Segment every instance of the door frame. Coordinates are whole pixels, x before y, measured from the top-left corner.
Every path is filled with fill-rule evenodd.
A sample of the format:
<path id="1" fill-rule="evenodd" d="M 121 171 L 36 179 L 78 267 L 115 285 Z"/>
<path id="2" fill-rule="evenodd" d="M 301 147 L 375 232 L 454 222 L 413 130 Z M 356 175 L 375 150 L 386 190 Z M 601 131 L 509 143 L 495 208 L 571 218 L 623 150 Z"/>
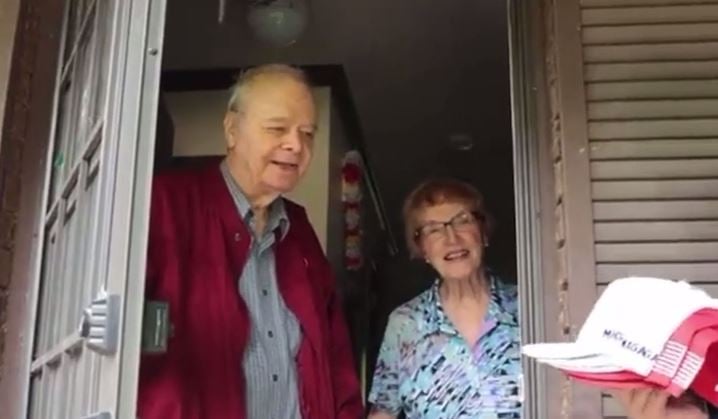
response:
<path id="1" fill-rule="evenodd" d="M 531 313 L 531 320 L 523 322 L 522 335 L 525 341 L 549 340 L 560 336 L 556 319 L 558 308 L 555 275 L 553 239 L 554 226 L 552 202 L 546 198 L 553 195 L 553 181 L 550 153 L 549 116 L 546 111 L 547 95 L 544 71 L 544 45 L 543 4 L 537 0 L 525 1 L 507 0 L 511 62 L 511 81 L 514 157 L 514 184 L 516 209 L 518 281 L 521 293 L 531 298 L 522 298 L 521 313 Z M 11 417 L 22 417 L 29 383 L 29 347 L 28 326 L 33 318 L 28 307 L 28 298 L 33 292 L 32 267 L 39 256 L 37 227 L 42 214 L 43 169 L 48 143 L 52 110 L 51 102 L 40 100 L 54 90 L 57 35 L 61 29 L 63 3 L 46 0 L 23 0 L 18 23 L 19 32 L 16 38 L 10 85 L 31 75 L 31 88 L 26 91 L 8 91 L 8 101 L 27 99 L 32 101 L 26 118 L 14 117 L 7 108 L 2 141 L 7 145 L 11 129 L 21 130 L 24 135 L 21 200 L 14 240 L 13 267 L 9 290 L 7 329 L 2 357 L 4 373 L 0 381 L 0 404 Z M 547 373 L 525 360 L 526 382 L 526 417 L 537 419 L 559 417 L 561 400 L 561 378 Z M 136 312 L 129 320 L 136 323 L 139 319 Z M 35 49 L 30 39 L 44 47 Z M 133 250 L 134 257 L 140 254 L 138 249 Z M 139 264 L 130 270 L 136 273 Z M 141 123 L 150 123 L 145 117 Z"/>
<path id="2" fill-rule="evenodd" d="M 540 0 L 507 0 L 510 68 L 516 235 L 517 279 L 520 298 L 519 312 L 522 342 L 528 343 L 559 340 L 562 336 L 558 326 L 559 306 L 555 259 L 555 229 L 553 193 L 554 183 L 551 159 L 551 147 L 549 102 L 544 63 L 546 58 L 544 11 L 545 4 Z M 563 396 L 561 376 L 538 366 L 535 362 L 524 357 L 522 361 L 524 374 L 524 417 L 532 419 L 549 419 L 561 417 Z"/>

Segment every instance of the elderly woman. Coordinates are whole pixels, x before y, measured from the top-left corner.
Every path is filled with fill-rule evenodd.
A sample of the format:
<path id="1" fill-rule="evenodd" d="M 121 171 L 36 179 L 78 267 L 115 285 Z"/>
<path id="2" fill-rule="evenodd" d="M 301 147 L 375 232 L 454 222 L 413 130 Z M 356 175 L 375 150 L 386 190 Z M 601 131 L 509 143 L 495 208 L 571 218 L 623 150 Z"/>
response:
<path id="1" fill-rule="evenodd" d="M 398 307 L 390 316 L 378 360 L 369 399 L 372 405 L 370 419 L 396 418 L 402 411 L 408 419 L 470 419 L 521 418 L 521 397 L 519 393 L 520 361 L 519 329 L 517 319 L 517 296 L 515 287 L 505 284 L 484 265 L 484 256 L 492 228 L 492 219 L 487 212 L 481 194 L 468 184 L 450 178 L 425 181 L 414 189 L 404 202 L 404 217 L 407 245 L 413 257 L 422 258 L 439 273 L 433 286 L 412 300 Z"/>

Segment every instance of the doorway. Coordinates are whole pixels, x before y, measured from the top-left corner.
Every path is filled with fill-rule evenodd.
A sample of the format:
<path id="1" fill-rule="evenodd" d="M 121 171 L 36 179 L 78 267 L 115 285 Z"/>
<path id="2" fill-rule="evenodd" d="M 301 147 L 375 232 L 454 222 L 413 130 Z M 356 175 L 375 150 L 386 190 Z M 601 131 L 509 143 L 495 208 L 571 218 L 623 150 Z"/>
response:
<path id="1" fill-rule="evenodd" d="M 302 42 L 316 41 L 305 50 L 253 47 L 240 25 L 232 26 L 229 22 L 243 22 L 241 7 L 229 7 L 221 25 L 216 22 L 216 10 L 209 5 L 189 7 L 181 2 L 173 2 L 168 11 L 164 51 L 157 31 L 161 30 L 164 10 L 160 1 L 133 4 L 119 24 L 129 25 L 131 19 L 139 16 L 146 19 L 132 25 L 142 28 L 143 22 L 149 22 L 150 33 L 128 31 L 118 45 L 143 44 L 148 55 L 135 64 L 149 65 L 144 61 L 164 54 L 163 72 L 218 68 L 237 70 L 245 66 L 268 61 L 283 61 L 306 66 L 330 65 L 340 69 L 348 87 L 357 130 L 361 130 L 365 159 L 372 177 L 371 205 L 384 242 L 399 242 L 401 227 L 397 209 L 402 198 L 413 183 L 429 174 L 452 175 L 469 181 L 483 191 L 501 226 L 499 242 L 493 243 L 492 263 L 509 278 L 516 278 L 523 293 L 536 277 L 527 275 L 526 264 L 533 256 L 515 247 L 533 226 L 532 218 L 523 216 L 536 202 L 520 201 L 533 186 L 523 184 L 533 174 L 529 154 L 517 147 L 516 103 L 512 122 L 511 79 L 520 84 L 523 69 L 510 68 L 508 22 L 514 19 L 504 6 L 464 2 L 452 11 L 428 1 L 412 10 L 424 18 L 404 28 L 395 25 L 407 9 L 397 6 L 379 13 L 390 30 L 380 31 L 374 26 L 379 19 L 369 20 L 357 28 L 356 12 L 360 10 L 373 17 L 378 11 L 366 2 L 353 5 L 316 4 L 313 9 L 313 22 Z M 357 347 L 364 362 L 357 366 L 365 378 L 370 375 L 372 356 L 370 347 L 381 329 L 381 314 L 416 294 L 430 279 L 421 267 L 407 264 L 399 247 L 387 246 L 388 255 L 368 265 L 372 275 L 389 272 L 414 272 L 415 281 L 389 290 L 374 290 L 374 300 L 359 302 L 374 318 L 369 329 L 373 335 L 361 337 L 361 320 L 356 322 Z M 148 141 L 137 143 L 142 152 L 152 145 L 155 117 L 158 65 L 138 72 L 123 85 L 125 94 L 148 89 L 131 111 L 135 115 L 127 128 L 128 133 L 134 130 Z M 126 192 L 123 198 L 134 197 L 133 206 L 125 209 L 127 215 L 147 212 L 147 187 L 149 160 L 133 149 L 125 156 L 135 180 L 142 184 Z M 121 257 L 131 261 L 130 271 L 137 275 L 142 269 L 142 235 L 146 228 L 141 218 L 128 216 L 125 224 L 115 227 L 126 233 L 125 254 Z M 335 37 L 314 28 L 324 25 L 328 30 L 343 26 L 356 37 L 364 37 L 361 47 L 350 49 L 359 56 L 352 70 L 346 53 L 350 50 Z M 405 43 L 412 45 L 411 52 L 428 64 L 423 69 L 411 58 L 404 61 L 389 52 L 380 55 L 371 50 L 385 40 L 390 52 Z M 133 308 L 126 306 L 125 327 L 138 327 L 141 311 L 135 303 Z M 354 87 L 357 79 L 380 80 L 390 70 L 402 75 L 390 83 L 359 83 L 363 88 Z M 133 373 L 128 371 L 115 396 L 131 393 Z M 439 32 L 450 35 L 453 30 L 462 31 L 469 41 L 448 37 L 445 45 L 437 41 Z M 141 295 L 141 283 L 122 282 L 122 288 L 136 296 Z M 485 24 L 477 25 L 471 14 L 483 15 L 478 7 L 489 7 Z M 469 31 L 473 24 L 492 34 L 485 41 Z M 472 42 L 482 47 L 504 51 L 499 57 L 474 50 Z M 440 20 L 446 26 L 431 37 L 426 29 Z M 185 38 L 187 25 L 208 36 Z M 92 146 L 89 150 L 85 175 L 92 174 Z M 382 57 L 391 58 L 376 71 L 369 63 L 380 62 Z M 466 65 L 452 61 L 452 56 L 475 60 Z M 127 339 L 122 345 L 137 344 L 139 331 L 134 331 L 135 340 Z M 52 365 L 54 360 L 49 356 L 36 366 Z M 442 65 L 451 62 L 450 73 L 440 73 Z M 72 205 L 72 186 L 63 189 Z M 83 300 L 103 300 L 87 293 Z M 69 348 L 60 348 L 62 353 L 74 350 L 74 340 Z M 207 53 L 206 57 L 193 56 L 191 51 Z M 66 390 L 53 383 L 57 395 Z M 131 366 L 138 361 L 123 354 Z M 367 120 L 379 119 L 368 129 Z M 320 14 L 321 6 L 334 7 Z M 86 129 L 90 134 L 95 128 L 90 124 Z M 425 95 L 410 96 L 416 90 Z M 515 167 L 516 161 L 527 167 Z M 479 102 L 482 112 L 475 110 Z M 165 163 L 155 160 L 158 167 Z"/>
<path id="2" fill-rule="evenodd" d="M 499 231 L 491 247 L 490 264 L 512 281 L 539 281 L 539 264 L 527 266 L 527 260 L 535 257 L 535 242 L 521 240 L 523 249 L 517 249 L 517 235 L 536 237 L 536 233 L 517 232 L 517 225 L 525 229 L 537 228 L 535 216 L 516 217 L 518 211 L 534 214 L 537 203 L 530 190 L 537 188 L 536 165 L 517 171 L 514 163 L 530 165 L 535 157 L 535 145 L 515 147 L 514 130 L 525 129 L 515 119 L 528 117 L 510 113 L 512 108 L 512 77 L 523 77 L 522 69 L 511 68 L 510 21 L 515 27 L 522 17 L 503 3 L 462 2 L 438 7 L 430 2 L 380 9 L 368 3 L 312 2 L 310 26 L 295 45 L 279 49 L 256 41 L 247 26 L 242 5 L 228 5 L 222 24 L 217 21 L 217 5 L 190 8 L 185 2 L 175 2 L 168 9 L 163 85 L 163 95 L 169 117 L 173 119 L 175 139 L 186 136 L 167 149 L 177 163 L 185 157 L 222 153 L 218 122 L 226 99 L 224 90 L 232 84 L 231 76 L 247 66 L 275 61 L 300 65 L 310 73 L 337 72 L 346 81 L 339 94 L 333 81 L 317 76 L 320 86 L 329 88 L 331 114 L 333 102 L 349 102 L 360 132 L 349 131 L 350 146 L 362 148 L 378 197 L 376 216 L 397 245 L 398 255 L 385 248 L 368 250 L 370 271 L 358 280 L 370 286 L 367 293 L 342 267 L 341 253 L 331 259 L 350 300 L 348 312 L 368 320 L 352 320 L 357 355 L 361 358 L 358 367 L 368 389 L 376 355 L 389 312 L 430 285 L 434 275 L 423 264 L 409 261 L 400 239 L 402 228 L 399 211 L 402 199 L 414 184 L 429 175 L 446 175 L 468 180 L 486 195 L 489 206 L 499 220 Z M 189 105 L 203 97 L 213 102 L 214 133 L 205 142 L 197 141 L 192 119 L 203 111 Z M 333 230 L 330 218 L 341 206 L 329 196 L 325 209 L 326 218 L 315 219 L 315 226 L 326 225 L 327 242 L 342 243 L 341 230 Z M 333 128 L 346 122 L 331 119 L 329 144 L 337 138 Z M 202 36 L 184 30 L 191 23 Z M 535 137 L 528 135 L 519 140 L 528 142 Z M 203 143 L 204 151 L 191 149 Z M 537 311 L 535 303 L 525 305 Z M 533 314 L 530 321 L 540 321 Z"/>
<path id="3" fill-rule="evenodd" d="M 303 183 L 330 189 L 327 179 L 338 178 L 342 148 L 360 148 L 375 184 L 382 213 L 373 215 L 385 222 L 401 253 L 383 256 L 380 249 L 368 249 L 367 266 L 375 265 L 375 272 L 357 280 L 343 267 L 341 254 L 329 256 L 343 286 L 361 295 L 346 295 L 369 320 L 369 334 L 354 345 L 356 349 L 366 353 L 367 376 L 372 369 L 387 317 L 392 310 L 430 286 L 434 276 L 422 263 L 409 261 L 402 242 L 401 201 L 415 184 L 429 176 L 452 176 L 468 181 L 483 193 L 499 227 L 489 248 L 489 264 L 511 282 L 516 282 L 516 245 L 508 13 L 505 3 L 464 0 L 439 6 L 433 1 L 405 1 L 386 8 L 381 1 L 348 2 L 312 1 L 308 28 L 293 46 L 278 48 L 259 41 L 253 35 L 246 20 L 247 8 L 237 3 L 228 3 L 222 23 L 218 23 L 217 4 L 198 5 L 186 0 L 169 3 L 165 36 L 163 98 L 174 128 L 172 152 L 175 159 L 223 153 L 220 122 L 232 73 L 238 73 L 243 67 L 274 61 L 303 65 L 320 87 L 330 89 L 330 100 L 323 106 L 328 113 L 345 113 L 348 106 L 358 122 L 351 128 L 345 118 L 329 118 L 328 136 L 317 141 L 320 147 L 325 140 L 331 150 L 321 151 L 314 163 L 328 171 Z M 341 201 L 331 194 L 323 204 L 325 215 L 313 219 L 316 228 L 324 231 L 331 248 L 342 248 L 343 230 L 323 227 L 337 225 L 328 218 L 341 211 Z M 341 87 L 322 73 L 337 72 L 346 83 Z M 316 200 L 300 202 L 313 209 Z M 374 241 L 372 226 L 365 240 Z M 369 292 L 351 282 L 367 284 Z M 367 326 L 357 319 L 355 329 Z M 160 135 L 158 145 L 166 143 Z"/>

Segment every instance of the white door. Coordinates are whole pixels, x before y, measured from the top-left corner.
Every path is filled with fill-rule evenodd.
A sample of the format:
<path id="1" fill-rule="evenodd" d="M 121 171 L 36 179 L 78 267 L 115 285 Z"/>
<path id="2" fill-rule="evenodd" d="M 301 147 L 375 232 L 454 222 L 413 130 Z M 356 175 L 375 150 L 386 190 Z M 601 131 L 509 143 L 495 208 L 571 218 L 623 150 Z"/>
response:
<path id="1" fill-rule="evenodd" d="M 31 418 L 73 419 L 86 418 L 134 418 L 139 360 L 144 281 L 145 252 L 165 7 L 166 0 L 68 0 L 66 6 L 56 88 L 52 136 L 47 168 L 42 259 L 36 267 L 36 279 L 34 335 L 27 414 Z"/>

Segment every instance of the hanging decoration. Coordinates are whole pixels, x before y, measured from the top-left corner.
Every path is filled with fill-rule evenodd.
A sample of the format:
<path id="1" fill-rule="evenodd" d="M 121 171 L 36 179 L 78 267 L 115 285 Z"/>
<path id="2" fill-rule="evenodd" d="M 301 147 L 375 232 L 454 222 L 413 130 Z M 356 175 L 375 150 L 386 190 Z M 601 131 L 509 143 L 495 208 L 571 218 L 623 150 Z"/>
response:
<path id="1" fill-rule="evenodd" d="M 343 161 L 342 176 L 342 195 L 345 224 L 345 265 L 348 270 L 357 270 L 361 268 L 363 263 L 362 248 L 361 212 L 363 167 L 360 152 L 353 150 L 346 153 Z"/>

